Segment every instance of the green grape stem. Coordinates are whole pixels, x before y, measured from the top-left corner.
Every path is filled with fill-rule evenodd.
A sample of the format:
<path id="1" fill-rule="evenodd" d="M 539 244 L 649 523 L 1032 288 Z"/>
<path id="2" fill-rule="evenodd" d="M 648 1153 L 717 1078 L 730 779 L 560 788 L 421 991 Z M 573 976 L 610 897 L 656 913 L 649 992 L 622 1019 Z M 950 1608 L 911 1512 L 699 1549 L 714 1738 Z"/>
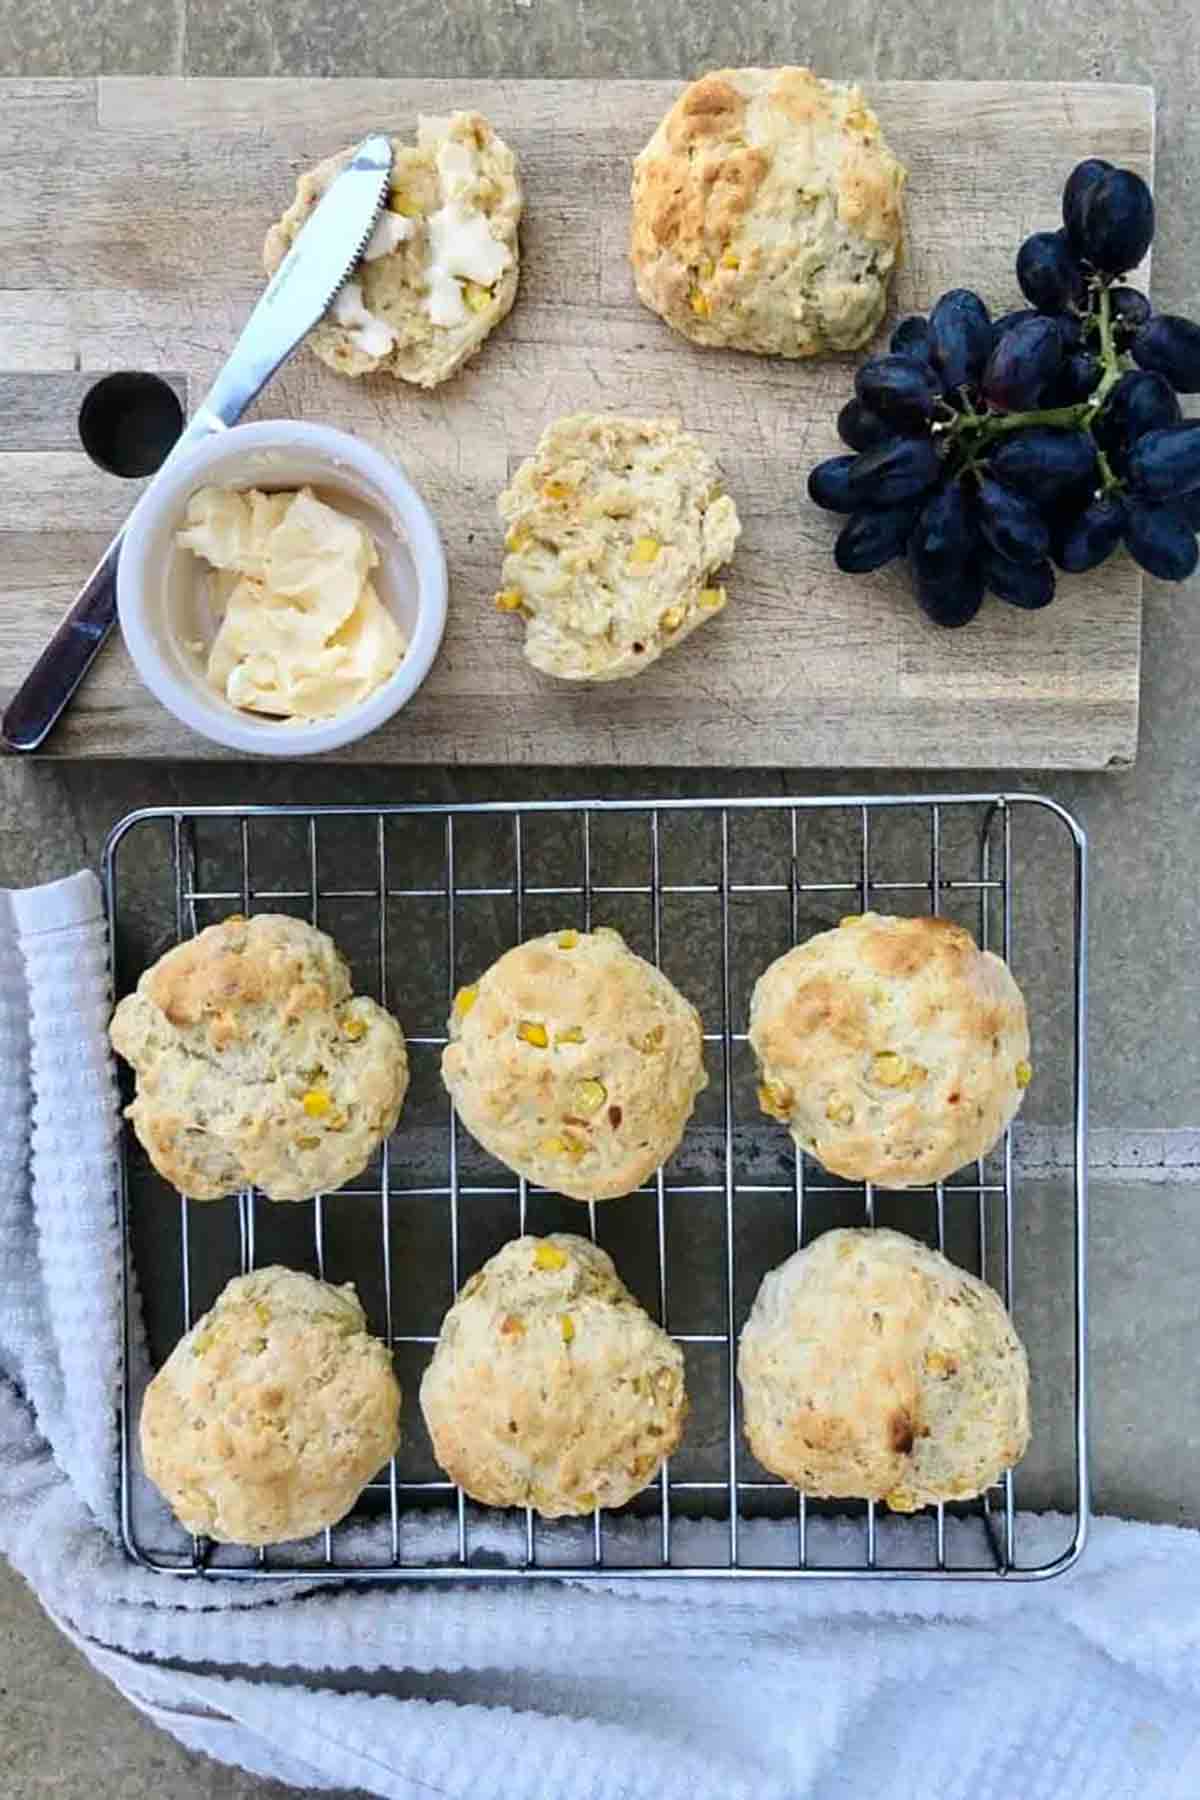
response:
<path id="1" fill-rule="evenodd" d="M 1035 426 L 1088 431 L 1120 377 L 1133 364 L 1117 350 L 1109 289 L 1106 284 L 1098 285 L 1098 307 L 1094 316 L 1099 332 L 1098 358 L 1102 368 L 1102 376 L 1093 393 L 1081 402 L 1056 407 L 1006 413 L 968 409 L 943 424 L 939 432 L 962 457 L 953 473 L 978 466 L 990 443 L 1008 433 Z M 1120 484 L 1102 456 L 1100 462 L 1105 492 Z"/>

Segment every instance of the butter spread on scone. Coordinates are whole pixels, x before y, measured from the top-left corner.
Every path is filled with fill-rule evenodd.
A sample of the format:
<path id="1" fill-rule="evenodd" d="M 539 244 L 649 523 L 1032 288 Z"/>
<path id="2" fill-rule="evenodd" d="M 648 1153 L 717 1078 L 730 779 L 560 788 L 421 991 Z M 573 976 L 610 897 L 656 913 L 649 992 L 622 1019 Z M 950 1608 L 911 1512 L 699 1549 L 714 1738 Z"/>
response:
<path id="1" fill-rule="evenodd" d="M 1014 1117 L 1032 1075 L 1026 1006 L 1005 961 L 978 948 L 967 930 L 941 917 L 891 917 L 869 913 L 845 917 L 839 928 L 819 934 L 780 957 L 759 977 L 751 1001 L 749 1040 L 761 1070 L 760 1108 L 787 1125 L 797 1143 L 836 1175 L 902 1189 L 936 1182 L 990 1151 Z"/>
<path id="2" fill-rule="evenodd" d="M 441 1073 L 464 1127 L 492 1154 L 521 1175 L 574 1199 L 597 1200 L 624 1195 L 639 1186 L 677 1148 L 698 1094 L 707 1086 L 700 1015 L 660 970 L 630 951 L 618 933 L 602 927 L 588 933 L 567 929 L 527 941 L 506 952 L 477 980 L 459 990 L 452 1009 Z"/>
<path id="3" fill-rule="evenodd" d="M 361 1172 L 397 1122 L 409 1080 L 406 1047 L 398 1022 L 370 998 L 353 995 L 349 970 L 330 937 L 303 921 L 280 914 L 259 914 L 249 919 L 233 916 L 166 952 L 140 979 L 136 991 L 119 1002 L 109 1029 L 114 1048 L 137 1072 L 136 1095 L 126 1114 L 158 1172 L 186 1196 L 207 1201 L 254 1185 L 274 1200 L 301 1200 L 337 1188 Z"/>
<path id="4" fill-rule="evenodd" d="M 680 1442 L 688 1408 L 682 1351 L 629 1294 L 604 1250 L 572 1234 L 556 1234 L 545 1238 L 523 1237 L 509 1243 L 466 1282 L 443 1322 L 437 1347 L 421 1383 L 421 1405 L 438 1464 L 475 1499 L 494 1506 L 528 1505 L 550 1518 L 621 1505 L 644 1487 Z"/>
<path id="5" fill-rule="evenodd" d="M 388 200 L 356 271 L 308 339 L 317 356 L 338 372 L 352 376 L 381 371 L 423 387 L 433 387 L 451 376 L 479 347 L 512 306 L 518 283 L 522 196 L 515 155 L 480 114 L 462 111 L 445 118 L 420 118 L 415 146 L 395 137 Z M 300 176 L 294 203 L 267 235 L 263 258 L 268 275 L 275 273 L 309 215 L 354 152 L 348 148 Z"/>
<path id="6" fill-rule="evenodd" d="M 234 1279 L 175 1348 L 146 1391 L 139 1432 L 146 1471 L 187 1530 L 219 1541 L 258 1546 L 307 1537 L 343 1518 L 368 1482 L 399 1447 L 401 1395 L 387 1347 L 371 1335 L 353 1286 L 334 1286 L 276 1265 Z"/>
<path id="7" fill-rule="evenodd" d="M 939 1253 L 893 1230 L 830 1230 L 765 1276 L 740 1339 L 738 1361 L 745 1431 L 752 1451 L 764 1467 L 814 1497 L 875 1499 L 905 1513 L 930 1503 L 974 1497 L 1023 1457 L 1029 1441 L 1028 1365 L 1025 1352 L 998 1294 Z"/>
<path id="8" fill-rule="evenodd" d="M 634 162 L 631 258 L 639 296 L 678 331 L 699 344 L 795 357 L 850 350 L 867 343 L 882 319 L 902 240 L 902 194 L 906 173 L 884 142 L 879 122 L 857 87 L 820 80 L 804 67 L 719 69 L 689 85 Z"/>
<path id="9" fill-rule="evenodd" d="M 310 489 L 270 493 L 206 487 L 190 496 L 184 524 L 175 541 L 210 565 L 210 608 L 220 621 L 206 661 L 208 683 L 237 708 L 281 718 L 324 718 L 342 713 L 359 704 L 395 673 L 407 647 L 402 633 L 370 580 L 380 558 L 370 534 L 360 522 L 318 498 Z"/>
<path id="10" fill-rule="evenodd" d="M 732 555 L 741 529 L 734 501 L 724 490 L 716 464 L 676 419 L 646 419 L 583 413 L 559 419 L 545 430 L 533 456 L 522 463 L 497 502 L 506 530 L 502 588 L 495 605 L 526 621 L 525 656 L 543 673 L 569 680 L 611 680 L 637 675 L 724 608 L 727 596 L 715 573 Z"/>

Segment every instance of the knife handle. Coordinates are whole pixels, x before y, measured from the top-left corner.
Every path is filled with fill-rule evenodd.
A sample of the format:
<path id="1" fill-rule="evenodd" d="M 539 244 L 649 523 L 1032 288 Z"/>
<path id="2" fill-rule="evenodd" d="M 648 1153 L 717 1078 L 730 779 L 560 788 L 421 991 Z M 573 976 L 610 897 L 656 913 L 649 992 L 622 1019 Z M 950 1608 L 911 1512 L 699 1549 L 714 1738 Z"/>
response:
<path id="1" fill-rule="evenodd" d="M 46 738 L 92 664 L 116 619 L 116 574 L 123 532 L 114 540 L 5 710 L 0 728 L 7 748 L 24 752 L 36 750 Z"/>
<path id="2" fill-rule="evenodd" d="M 0 722 L 0 737 L 7 748 L 21 753 L 38 750 L 70 701 L 111 631 L 117 617 L 116 573 L 125 526 L 121 529 L 10 702 Z M 143 499 L 167 465 L 202 439 L 226 428 L 226 422 L 205 401 L 183 431 L 143 495 Z"/>

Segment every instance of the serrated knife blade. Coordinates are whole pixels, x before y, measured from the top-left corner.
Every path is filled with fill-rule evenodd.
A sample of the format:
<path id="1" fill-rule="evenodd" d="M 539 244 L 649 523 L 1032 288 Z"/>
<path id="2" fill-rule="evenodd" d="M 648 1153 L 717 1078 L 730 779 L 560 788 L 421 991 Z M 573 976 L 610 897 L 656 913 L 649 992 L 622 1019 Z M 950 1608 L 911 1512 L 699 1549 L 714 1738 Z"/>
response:
<path id="1" fill-rule="evenodd" d="M 252 312 L 233 351 L 198 410 L 194 425 L 205 412 L 215 415 L 218 427 L 232 425 L 278 368 L 326 312 L 366 248 L 386 197 L 392 160 L 391 140 L 382 135 L 367 138 L 322 198 Z"/>
<path id="2" fill-rule="evenodd" d="M 203 438 L 232 426 L 326 311 L 365 250 L 386 198 L 392 162 L 390 138 L 378 133 L 364 140 L 318 204 L 252 312 L 227 361 L 162 467 Z M 116 619 L 116 572 L 123 532 L 122 528 L 4 712 L 2 736 L 9 749 L 32 752 L 42 744 L 92 664 Z M 152 490 L 157 474 L 143 494 L 141 503 Z"/>

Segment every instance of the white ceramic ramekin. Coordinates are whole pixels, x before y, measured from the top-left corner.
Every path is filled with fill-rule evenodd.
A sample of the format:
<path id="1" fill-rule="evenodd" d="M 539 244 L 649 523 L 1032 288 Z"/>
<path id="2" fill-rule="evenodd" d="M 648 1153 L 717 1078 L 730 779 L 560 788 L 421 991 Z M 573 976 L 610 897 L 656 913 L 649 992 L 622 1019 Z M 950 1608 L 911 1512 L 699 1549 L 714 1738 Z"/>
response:
<path id="1" fill-rule="evenodd" d="M 345 432 L 295 421 L 277 420 L 238 426 L 202 441 L 165 468 L 134 512 L 122 544 L 117 583 L 118 610 L 123 637 L 140 676 L 155 697 L 185 725 L 219 744 L 248 754 L 299 757 L 337 749 L 374 731 L 408 702 L 429 672 L 442 639 L 447 609 L 446 563 L 440 535 L 427 505 L 400 469 L 377 451 Z M 243 488 L 290 489 L 310 484 L 324 498 L 360 519 L 372 533 L 381 558 L 373 578 L 381 599 L 400 623 L 409 647 L 395 674 L 364 701 L 344 714 L 318 721 L 273 720 L 236 709 L 206 683 L 201 646 L 212 631 L 205 604 L 207 566 L 174 543 L 192 493 L 206 485 Z"/>

